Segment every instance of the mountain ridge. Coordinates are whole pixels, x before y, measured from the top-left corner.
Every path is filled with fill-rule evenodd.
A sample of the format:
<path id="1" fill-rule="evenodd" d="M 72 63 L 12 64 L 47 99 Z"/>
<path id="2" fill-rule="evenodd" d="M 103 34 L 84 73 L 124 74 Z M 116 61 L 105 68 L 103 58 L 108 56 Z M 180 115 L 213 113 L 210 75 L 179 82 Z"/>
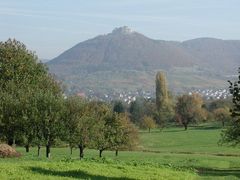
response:
<path id="1" fill-rule="evenodd" d="M 180 75 L 182 79 L 173 83 L 172 88 L 179 89 L 183 89 L 186 87 L 195 87 L 199 84 L 189 81 L 185 74 L 201 79 L 205 82 L 204 87 L 211 86 L 224 87 L 223 83 L 226 79 L 224 75 L 233 73 L 240 64 L 240 40 L 225 40 L 213 38 L 198 38 L 180 42 L 176 41 L 155 40 L 147 37 L 140 33 L 136 32 L 125 26 L 124 27 L 116 28 L 110 33 L 104 35 L 100 35 L 88 40 L 79 43 L 61 54 L 47 63 L 51 73 L 53 73 L 70 87 L 77 86 L 75 89 L 83 90 L 86 89 L 98 89 L 102 88 L 110 90 L 115 89 L 116 85 L 113 81 L 119 82 L 118 86 L 116 90 L 126 89 L 125 86 L 130 89 L 136 88 L 136 86 L 131 84 L 136 84 L 138 88 L 145 88 L 150 85 L 152 90 L 154 83 L 154 73 L 159 70 L 163 70 L 167 72 L 170 80 Z M 125 77 L 123 77 L 124 73 L 130 75 L 126 84 L 122 83 Z M 133 77 L 134 71 L 140 72 Z M 117 77 L 116 72 L 123 73 Z M 212 77 L 209 83 L 205 80 Z M 142 86 L 137 83 L 144 83 L 146 84 Z M 101 81 L 101 87 L 97 84 Z M 184 84 L 184 77 L 186 81 Z M 140 80 L 144 78 L 143 82 Z M 199 87 L 202 86 L 200 82 Z"/>

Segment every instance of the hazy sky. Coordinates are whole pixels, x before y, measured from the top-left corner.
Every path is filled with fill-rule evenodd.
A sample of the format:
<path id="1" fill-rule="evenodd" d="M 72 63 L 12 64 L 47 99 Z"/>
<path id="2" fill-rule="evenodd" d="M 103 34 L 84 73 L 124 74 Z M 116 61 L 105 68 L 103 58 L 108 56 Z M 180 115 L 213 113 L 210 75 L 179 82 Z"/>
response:
<path id="1" fill-rule="evenodd" d="M 171 40 L 185 40 L 200 37 L 214 37 L 224 39 L 240 39 L 240 0 L 48 0 L 44 1 L 36 0 L 0 0 L 0 41 L 4 41 L 11 37 L 21 41 L 26 44 L 28 48 L 35 51 L 40 58 L 45 58 L 50 59 L 58 55 L 65 50 L 71 47 L 77 43 L 88 39 L 100 34 L 106 34 L 112 31 L 116 27 L 127 25 L 134 30 L 144 34 L 149 37 L 154 39 Z"/>

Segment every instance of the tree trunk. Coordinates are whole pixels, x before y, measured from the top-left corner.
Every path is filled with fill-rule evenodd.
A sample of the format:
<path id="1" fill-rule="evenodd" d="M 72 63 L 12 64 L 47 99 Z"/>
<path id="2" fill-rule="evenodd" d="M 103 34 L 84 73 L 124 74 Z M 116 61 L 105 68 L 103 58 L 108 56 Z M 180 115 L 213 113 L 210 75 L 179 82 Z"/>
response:
<path id="1" fill-rule="evenodd" d="M 49 158 L 50 158 L 50 153 L 51 155 L 50 150 L 50 145 L 48 143 L 46 146 L 46 157 Z"/>
<path id="2" fill-rule="evenodd" d="M 73 153 L 73 147 L 70 147 L 70 155 L 74 154 Z"/>
<path id="3" fill-rule="evenodd" d="M 183 124 L 184 126 L 184 130 L 186 131 L 188 127 L 187 124 Z"/>
<path id="4" fill-rule="evenodd" d="M 223 120 L 222 122 L 222 127 L 224 127 L 225 126 L 225 122 Z"/>
<path id="5" fill-rule="evenodd" d="M 40 157 L 40 151 L 41 147 L 42 146 L 38 145 L 38 150 L 37 154 L 38 152 L 38 157 Z"/>
<path id="6" fill-rule="evenodd" d="M 101 159 L 102 155 L 103 150 L 101 150 L 103 149 L 99 150 L 99 156 Z"/>
<path id="7" fill-rule="evenodd" d="M 25 147 L 27 154 L 29 151 L 29 144 L 26 144 Z"/>
<path id="8" fill-rule="evenodd" d="M 149 129 L 149 134 L 150 132 L 150 127 Z"/>
<path id="9" fill-rule="evenodd" d="M 11 139 L 7 139 L 7 143 L 10 147 L 11 146 L 13 145 L 13 140 Z"/>
<path id="10" fill-rule="evenodd" d="M 14 147 L 15 145 L 15 140 L 14 133 L 10 132 L 8 132 L 7 135 L 7 144 L 10 146 Z"/>
<path id="11" fill-rule="evenodd" d="M 13 142 L 12 147 L 14 147 L 15 149 L 16 145 L 15 138 L 13 138 Z"/>
<path id="12" fill-rule="evenodd" d="M 118 148 L 115 152 L 115 156 L 118 156 Z"/>
<path id="13" fill-rule="evenodd" d="M 83 153 L 84 147 L 81 145 L 79 145 L 79 149 L 80 153 L 79 156 L 80 154 L 80 161 L 84 156 L 84 151 Z"/>

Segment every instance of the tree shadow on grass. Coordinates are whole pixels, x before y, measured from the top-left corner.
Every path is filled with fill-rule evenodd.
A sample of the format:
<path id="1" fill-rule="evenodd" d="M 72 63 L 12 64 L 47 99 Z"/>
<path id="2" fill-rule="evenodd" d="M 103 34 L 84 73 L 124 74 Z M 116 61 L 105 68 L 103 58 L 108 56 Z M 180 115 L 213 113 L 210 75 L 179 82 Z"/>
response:
<path id="1" fill-rule="evenodd" d="M 185 131 L 184 128 L 181 128 L 177 129 L 167 129 L 162 132 L 168 132 L 166 133 L 171 132 L 180 132 Z"/>
<path id="2" fill-rule="evenodd" d="M 145 134 L 159 134 L 163 133 L 176 132 L 180 132 L 185 131 L 184 128 L 174 129 L 164 128 L 166 129 L 163 129 L 159 130 L 161 129 L 153 130 L 149 131 L 151 132 L 147 131 L 140 131 L 140 133 Z"/>
<path id="3" fill-rule="evenodd" d="M 86 179 L 103 180 L 107 179 L 110 180 L 122 180 L 120 179 L 129 180 L 135 180 L 135 179 L 124 177 L 112 177 L 97 175 L 93 175 L 83 171 L 79 170 L 62 171 L 58 171 L 54 170 L 46 169 L 39 167 L 30 167 L 30 169 L 32 172 L 44 175 L 52 176 L 65 177 L 74 178 L 81 179 L 79 178 Z"/>
<path id="4" fill-rule="evenodd" d="M 240 169 L 220 169 L 204 168 L 200 168 L 196 170 L 198 170 L 198 175 L 203 176 L 211 176 L 209 177 L 214 176 L 212 177 L 217 176 L 235 176 L 236 178 L 240 178 Z"/>
<path id="5" fill-rule="evenodd" d="M 222 129 L 222 127 L 220 126 L 188 126 L 191 127 L 191 130 L 211 130 Z"/>

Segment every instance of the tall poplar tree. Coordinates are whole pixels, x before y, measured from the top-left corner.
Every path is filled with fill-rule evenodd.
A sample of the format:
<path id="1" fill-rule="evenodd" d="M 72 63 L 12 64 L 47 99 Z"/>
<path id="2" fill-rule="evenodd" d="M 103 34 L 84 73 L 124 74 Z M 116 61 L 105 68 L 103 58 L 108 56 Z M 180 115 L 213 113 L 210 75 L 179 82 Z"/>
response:
<path id="1" fill-rule="evenodd" d="M 171 99 L 169 98 L 169 94 L 167 86 L 167 82 L 165 74 L 162 72 L 158 72 L 156 76 L 156 100 L 157 118 L 157 122 L 163 127 L 165 122 L 173 117 L 173 109 L 171 105 Z"/>
<path id="2" fill-rule="evenodd" d="M 156 76 L 156 103 L 157 109 L 159 112 L 164 109 L 164 108 L 168 103 L 168 92 L 166 78 L 164 73 L 162 72 L 158 72 Z"/>

